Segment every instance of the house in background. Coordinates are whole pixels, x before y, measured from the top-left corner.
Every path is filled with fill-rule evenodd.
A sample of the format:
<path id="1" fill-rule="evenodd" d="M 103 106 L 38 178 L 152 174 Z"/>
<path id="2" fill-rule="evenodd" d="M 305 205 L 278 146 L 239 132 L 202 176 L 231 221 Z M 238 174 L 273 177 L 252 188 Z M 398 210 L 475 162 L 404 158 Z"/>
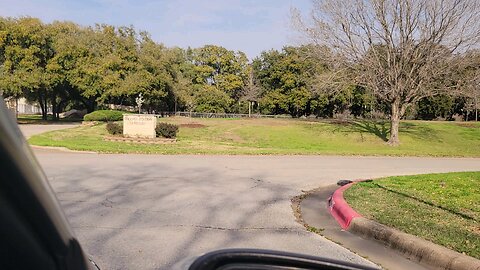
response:
<path id="1" fill-rule="evenodd" d="M 29 102 L 24 98 L 20 98 L 18 99 L 12 97 L 6 98 L 5 99 L 7 106 L 7 107 L 14 115 L 19 114 L 40 114 L 42 113 L 41 108 L 38 104 L 33 102 L 33 103 Z M 48 113 L 51 113 L 51 107 L 48 108 Z"/>

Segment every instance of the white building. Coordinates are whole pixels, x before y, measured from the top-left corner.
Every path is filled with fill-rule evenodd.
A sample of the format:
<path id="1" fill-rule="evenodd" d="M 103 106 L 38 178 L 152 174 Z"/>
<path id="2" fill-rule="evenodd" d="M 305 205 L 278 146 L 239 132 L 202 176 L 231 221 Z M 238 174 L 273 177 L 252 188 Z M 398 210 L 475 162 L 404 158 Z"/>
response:
<path id="1" fill-rule="evenodd" d="M 11 113 L 26 114 L 40 114 L 42 113 L 41 108 L 37 103 L 32 103 L 28 102 L 25 98 L 21 98 L 17 99 L 13 98 L 6 98 L 5 101 L 7 105 L 7 107 L 13 112 Z M 48 113 L 51 113 L 51 107 L 48 108 Z"/>

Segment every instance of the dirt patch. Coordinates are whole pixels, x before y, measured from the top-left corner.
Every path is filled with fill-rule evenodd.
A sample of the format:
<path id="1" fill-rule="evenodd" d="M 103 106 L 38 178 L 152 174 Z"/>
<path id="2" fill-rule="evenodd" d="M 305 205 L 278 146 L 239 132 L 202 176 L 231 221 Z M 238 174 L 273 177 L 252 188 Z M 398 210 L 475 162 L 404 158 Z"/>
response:
<path id="1" fill-rule="evenodd" d="M 291 198 L 291 207 L 293 211 L 293 213 L 295 217 L 296 222 L 297 222 L 306 227 L 307 225 L 303 219 L 302 217 L 300 205 L 302 201 L 307 195 L 305 193 Z"/>
<path id="2" fill-rule="evenodd" d="M 480 125 L 475 123 L 456 123 L 457 126 L 459 126 L 467 128 L 480 128 Z"/>
<path id="3" fill-rule="evenodd" d="M 225 132 L 224 134 L 225 138 L 234 142 L 235 142 L 239 143 L 244 142 L 243 138 L 241 137 L 237 134 L 230 132 Z"/>
<path id="4" fill-rule="evenodd" d="M 335 125 L 344 126 L 349 126 L 353 125 L 352 121 L 346 120 L 334 119 L 336 120 L 332 120 L 328 122 Z"/>
<path id="5" fill-rule="evenodd" d="M 198 123 L 185 123 L 183 124 L 179 124 L 179 127 L 188 128 L 204 128 L 208 126 Z"/>
<path id="6" fill-rule="evenodd" d="M 295 220 L 306 228 L 308 229 L 310 227 L 304 220 L 302 216 L 301 209 L 301 204 L 304 199 L 308 196 L 314 193 L 319 190 L 320 190 L 320 188 L 316 188 L 311 190 L 306 191 L 302 190 L 302 194 L 296 196 L 292 198 L 291 199 L 291 207 L 293 211 L 295 218 Z"/>
<path id="7" fill-rule="evenodd" d="M 309 125 L 324 124 L 328 124 L 342 126 L 351 126 L 355 124 L 355 123 L 353 120 L 349 119 L 307 119 L 302 121 L 305 121 L 303 122 Z"/>
<path id="8" fill-rule="evenodd" d="M 131 138 L 119 136 L 108 136 L 104 137 L 105 142 L 106 141 L 119 142 L 131 143 L 152 144 L 168 144 L 175 143 L 177 139 L 159 138 L 155 138 L 151 139 L 145 138 Z"/>
<path id="9" fill-rule="evenodd" d="M 471 227 L 470 230 L 471 231 L 479 236 L 480 236 L 480 227 L 474 226 L 475 227 Z"/>
<path id="10" fill-rule="evenodd" d="M 279 119 L 271 118 L 243 118 L 241 119 L 230 119 L 230 121 L 235 121 L 235 124 L 239 125 L 258 126 L 263 126 L 261 127 L 270 126 L 285 126 L 295 124 L 295 121 L 291 121 L 293 120 L 289 118 L 277 118 Z M 227 122 L 223 119 L 222 119 L 225 124 Z"/>

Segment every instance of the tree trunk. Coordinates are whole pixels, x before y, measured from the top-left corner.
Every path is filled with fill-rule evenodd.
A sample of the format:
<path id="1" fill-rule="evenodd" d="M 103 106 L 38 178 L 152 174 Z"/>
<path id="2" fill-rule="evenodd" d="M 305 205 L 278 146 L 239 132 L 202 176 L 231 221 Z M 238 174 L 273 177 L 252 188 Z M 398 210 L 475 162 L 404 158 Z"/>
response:
<path id="1" fill-rule="evenodd" d="M 400 105 L 398 101 L 394 101 L 392 104 L 391 111 L 391 122 L 390 137 L 388 141 L 388 144 L 392 146 L 398 146 L 400 142 L 399 139 L 399 125 L 401 116 L 401 112 Z"/>
<path id="2" fill-rule="evenodd" d="M 43 121 L 44 120 L 48 120 L 48 104 L 46 100 L 46 98 L 43 103 L 44 108 L 42 116 Z"/>
<path id="3" fill-rule="evenodd" d="M 52 104 L 52 115 L 53 121 L 57 121 L 58 120 L 57 117 L 57 111 L 58 111 L 56 99 L 54 98 L 53 97 L 51 102 Z"/>
<path id="4" fill-rule="evenodd" d="M 176 116 L 177 110 L 177 98 L 175 95 L 175 99 L 174 110 Z"/>
<path id="5" fill-rule="evenodd" d="M 95 110 L 97 106 L 95 99 L 86 99 L 84 103 L 86 107 L 88 113 L 90 113 L 94 111 L 95 111 Z"/>
<path id="6" fill-rule="evenodd" d="M 39 93 L 39 98 L 38 100 L 41 108 L 42 114 L 42 120 L 47 120 L 47 107 L 45 103 L 42 95 L 40 94 Z"/>

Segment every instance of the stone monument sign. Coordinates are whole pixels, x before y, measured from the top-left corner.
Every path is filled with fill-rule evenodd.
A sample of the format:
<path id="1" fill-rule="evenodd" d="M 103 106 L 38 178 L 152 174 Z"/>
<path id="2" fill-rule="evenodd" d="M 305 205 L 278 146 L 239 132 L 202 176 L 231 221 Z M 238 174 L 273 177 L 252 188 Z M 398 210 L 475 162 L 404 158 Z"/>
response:
<path id="1" fill-rule="evenodd" d="M 130 114 L 123 114 L 123 135 L 126 137 L 150 138 L 155 138 L 156 136 L 155 130 L 156 124 L 156 119 L 155 115 Z"/>

